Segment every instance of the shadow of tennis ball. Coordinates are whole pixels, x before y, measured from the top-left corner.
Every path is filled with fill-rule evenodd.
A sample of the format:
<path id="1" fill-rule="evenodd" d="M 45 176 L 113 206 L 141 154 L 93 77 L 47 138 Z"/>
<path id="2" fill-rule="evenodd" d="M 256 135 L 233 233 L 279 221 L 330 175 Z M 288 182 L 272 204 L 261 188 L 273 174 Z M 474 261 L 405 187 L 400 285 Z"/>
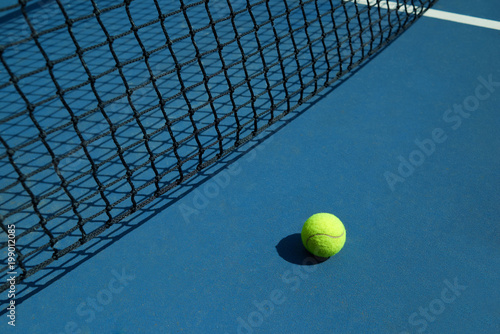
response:
<path id="1" fill-rule="evenodd" d="M 288 236 L 284 238 L 276 245 L 276 249 L 280 257 L 286 261 L 293 264 L 302 265 L 316 265 L 323 262 L 329 258 L 324 258 L 315 256 L 305 249 L 302 242 L 300 233 L 296 233 Z"/>

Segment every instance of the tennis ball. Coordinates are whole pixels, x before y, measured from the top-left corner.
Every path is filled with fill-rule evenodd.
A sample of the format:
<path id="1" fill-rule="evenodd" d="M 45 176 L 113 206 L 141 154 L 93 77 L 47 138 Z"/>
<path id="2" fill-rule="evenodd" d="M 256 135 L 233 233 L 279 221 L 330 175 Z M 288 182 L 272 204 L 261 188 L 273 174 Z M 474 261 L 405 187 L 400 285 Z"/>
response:
<path id="1" fill-rule="evenodd" d="M 301 234 L 302 241 L 306 249 L 315 256 L 326 258 L 333 256 L 341 250 L 345 243 L 346 239 L 346 231 L 342 222 L 334 215 L 327 213 L 317 213 L 310 217 L 304 224 Z"/>

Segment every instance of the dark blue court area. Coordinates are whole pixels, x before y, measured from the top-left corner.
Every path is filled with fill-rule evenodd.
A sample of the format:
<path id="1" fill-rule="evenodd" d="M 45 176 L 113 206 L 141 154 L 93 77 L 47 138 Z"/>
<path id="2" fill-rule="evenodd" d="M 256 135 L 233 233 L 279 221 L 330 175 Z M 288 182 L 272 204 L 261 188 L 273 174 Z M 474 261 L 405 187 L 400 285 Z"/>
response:
<path id="1" fill-rule="evenodd" d="M 500 334 L 500 2 L 487 0 L 405 1 L 331 1 L 281 0 L 277 1 L 43 0 L 37 1 L 0 1 L 0 232 L 1 253 L 0 333 L 46 334 L 207 333 L 236 334 L 283 333 L 294 334 L 381 333 Z M 340 253 L 321 262 L 304 249 L 300 236 L 302 225 L 312 214 L 329 211 L 343 221 L 348 239 Z"/>

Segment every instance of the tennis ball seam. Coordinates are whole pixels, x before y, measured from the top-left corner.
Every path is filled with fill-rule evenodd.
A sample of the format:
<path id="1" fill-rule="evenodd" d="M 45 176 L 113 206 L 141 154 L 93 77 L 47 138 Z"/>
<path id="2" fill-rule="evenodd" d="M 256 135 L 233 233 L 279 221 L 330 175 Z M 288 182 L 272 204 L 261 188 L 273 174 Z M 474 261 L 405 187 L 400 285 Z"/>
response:
<path id="1" fill-rule="evenodd" d="M 340 238 L 345 235 L 345 231 L 343 231 L 341 235 L 337 236 L 327 235 L 329 234 L 320 233 L 314 234 L 309 236 L 306 241 L 306 244 L 308 247 L 309 241 L 312 237 L 319 236 L 325 236 L 329 237 L 333 239 Z"/>

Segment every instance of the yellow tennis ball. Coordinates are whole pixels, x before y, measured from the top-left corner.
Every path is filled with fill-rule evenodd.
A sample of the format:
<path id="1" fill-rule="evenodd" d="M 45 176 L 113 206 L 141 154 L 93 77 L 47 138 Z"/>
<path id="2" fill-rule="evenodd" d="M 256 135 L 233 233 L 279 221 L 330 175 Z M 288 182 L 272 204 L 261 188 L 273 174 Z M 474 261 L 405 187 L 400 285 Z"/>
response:
<path id="1" fill-rule="evenodd" d="M 343 248 L 346 240 L 346 231 L 342 222 L 334 215 L 327 213 L 317 213 L 310 217 L 304 224 L 301 234 L 302 242 L 307 250 L 314 255 L 325 258 L 333 256 Z"/>

